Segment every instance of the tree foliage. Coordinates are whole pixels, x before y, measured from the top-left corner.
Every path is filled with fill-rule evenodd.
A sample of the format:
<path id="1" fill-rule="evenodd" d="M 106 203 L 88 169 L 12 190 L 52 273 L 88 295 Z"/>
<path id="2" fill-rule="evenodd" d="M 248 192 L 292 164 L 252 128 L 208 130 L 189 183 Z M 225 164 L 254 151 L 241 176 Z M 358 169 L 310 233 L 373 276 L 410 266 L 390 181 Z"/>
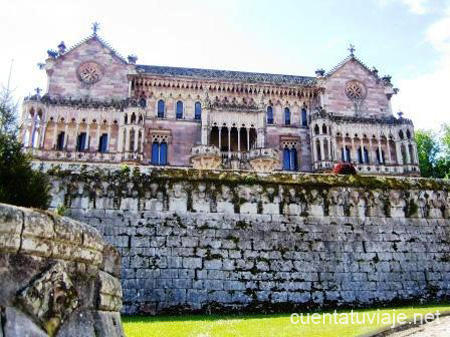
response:
<path id="1" fill-rule="evenodd" d="M 450 125 L 444 124 L 441 132 L 436 132 L 429 130 L 419 130 L 415 132 L 415 137 L 417 144 L 420 170 L 423 177 L 444 178 L 450 179 Z"/>
<path id="2" fill-rule="evenodd" d="M 31 156 L 23 151 L 22 146 L 17 137 L 18 129 L 16 121 L 17 111 L 17 104 L 13 103 L 12 96 L 3 89 L 0 93 L 0 202 L 21 206 L 47 209 L 50 201 L 50 185 L 48 176 L 45 173 L 32 169 Z"/>

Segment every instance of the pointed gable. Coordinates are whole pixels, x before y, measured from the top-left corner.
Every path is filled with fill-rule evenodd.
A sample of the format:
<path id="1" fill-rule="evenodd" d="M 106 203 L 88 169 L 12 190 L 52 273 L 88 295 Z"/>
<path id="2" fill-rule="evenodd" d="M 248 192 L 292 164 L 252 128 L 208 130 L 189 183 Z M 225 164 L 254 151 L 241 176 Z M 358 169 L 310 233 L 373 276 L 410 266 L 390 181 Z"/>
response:
<path id="1" fill-rule="evenodd" d="M 366 116 L 379 117 L 392 115 L 389 100 L 390 96 L 387 95 L 387 86 L 391 89 L 391 85 L 386 85 L 385 81 L 379 77 L 377 71 L 370 70 L 366 65 L 352 54 L 324 75 L 324 85 L 325 89 L 324 100 L 324 108 L 328 111 L 338 115 L 351 116 Z"/>
<path id="2" fill-rule="evenodd" d="M 106 42 L 97 35 L 93 34 L 75 45 L 65 52 L 47 60 L 47 71 L 49 83 L 48 95 L 51 97 L 62 97 L 66 98 L 70 97 L 75 99 L 86 98 L 97 100 L 122 99 L 128 97 L 128 82 L 127 75 L 134 70 L 135 66 L 129 63 Z"/>

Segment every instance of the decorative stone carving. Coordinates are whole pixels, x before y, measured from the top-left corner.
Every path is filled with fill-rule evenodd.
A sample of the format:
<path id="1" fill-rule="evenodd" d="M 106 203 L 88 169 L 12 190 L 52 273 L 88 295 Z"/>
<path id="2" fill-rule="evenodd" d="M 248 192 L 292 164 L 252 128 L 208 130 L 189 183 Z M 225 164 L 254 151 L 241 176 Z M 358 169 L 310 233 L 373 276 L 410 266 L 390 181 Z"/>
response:
<path id="1" fill-rule="evenodd" d="M 219 195 L 218 193 L 217 204 L 217 212 L 222 213 L 234 213 L 233 196 L 230 188 L 226 185 L 222 185 L 221 188 Z"/>
<path id="2" fill-rule="evenodd" d="M 389 194 L 390 208 L 390 216 L 394 218 L 398 218 L 397 217 L 401 218 L 405 217 L 405 215 L 404 208 L 405 210 L 406 203 L 400 191 L 395 190 L 391 190 Z"/>
<path id="3" fill-rule="evenodd" d="M 442 211 L 441 208 L 443 205 L 441 193 L 437 192 L 430 191 L 429 193 L 428 206 L 429 210 L 428 217 L 434 219 L 438 219 L 443 217 Z"/>
<path id="4" fill-rule="evenodd" d="M 192 148 L 190 160 L 192 164 L 195 169 L 213 170 L 219 168 L 221 161 L 220 150 L 216 147 L 212 145 L 197 145 Z"/>
<path id="5" fill-rule="evenodd" d="M 240 188 L 239 186 L 238 194 L 240 202 L 240 213 L 245 214 L 258 214 L 257 205 L 256 191 L 254 187 L 246 186 L 241 186 Z"/>
<path id="6" fill-rule="evenodd" d="M 324 216 L 324 207 L 323 209 L 324 203 L 323 196 L 320 194 L 318 190 L 314 189 L 310 191 L 309 203 L 308 206 L 309 216 L 316 217 L 320 217 Z"/>
<path id="7" fill-rule="evenodd" d="M 49 335 L 54 335 L 64 321 L 75 309 L 78 304 L 78 295 L 69 277 L 65 271 L 63 263 L 57 263 L 37 279 L 30 284 L 17 297 L 29 314 L 39 322 Z"/>
<path id="8" fill-rule="evenodd" d="M 291 215 L 296 216 L 300 215 L 302 211 L 300 203 L 300 199 L 298 195 L 296 190 L 293 188 L 289 188 L 287 195 L 284 198 L 284 208 L 283 213 L 286 215 Z"/>
<path id="9" fill-rule="evenodd" d="M 356 190 L 352 190 L 350 193 L 349 200 L 349 208 L 350 216 L 352 217 L 365 218 L 366 202 L 364 195 Z"/>
<path id="10" fill-rule="evenodd" d="M 172 187 L 172 188 L 170 192 L 169 207 L 169 211 L 178 212 L 182 213 L 187 212 L 187 194 L 185 189 L 182 183 L 175 183 Z"/>
<path id="11" fill-rule="evenodd" d="M 277 150 L 272 148 L 260 148 L 251 150 L 248 156 L 248 159 L 253 169 L 257 172 L 272 172 L 279 164 L 279 154 Z"/>
<path id="12" fill-rule="evenodd" d="M 193 196 L 193 210 L 197 212 L 209 212 L 211 211 L 210 206 L 210 199 L 206 191 L 206 186 L 204 183 L 200 183 L 196 191 L 194 191 Z"/>
<path id="13" fill-rule="evenodd" d="M 263 206 L 262 212 L 265 214 L 279 214 L 280 210 L 280 206 L 279 205 L 280 201 L 280 197 L 276 193 L 275 188 L 271 187 L 268 187 L 261 197 L 262 203 L 262 208 Z"/>
<path id="14" fill-rule="evenodd" d="M 331 189 L 333 190 L 330 190 L 327 196 L 327 200 L 329 204 L 329 215 L 331 216 L 335 216 L 340 217 L 344 216 L 344 199 L 341 188 L 340 190 L 336 189 Z"/>

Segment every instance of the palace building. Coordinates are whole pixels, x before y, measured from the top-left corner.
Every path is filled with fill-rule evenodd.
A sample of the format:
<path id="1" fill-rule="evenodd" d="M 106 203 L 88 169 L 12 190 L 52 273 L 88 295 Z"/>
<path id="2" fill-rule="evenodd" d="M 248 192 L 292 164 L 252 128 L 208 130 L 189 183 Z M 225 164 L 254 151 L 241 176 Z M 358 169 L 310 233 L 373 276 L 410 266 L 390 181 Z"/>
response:
<path id="1" fill-rule="evenodd" d="M 352 162 L 359 173 L 405 175 L 419 175 L 418 160 L 412 121 L 401 116 L 394 117 L 391 106 L 391 97 L 398 92 L 392 85 L 390 76 L 380 76 L 375 68 L 370 69 L 355 56 L 353 47 L 349 48 L 350 54 L 331 71 L 317 70 L 314 76 L 301 76 L 146 65 L 137 64 L 137 57 L 132 55 L 125 59 L 99 37 L 95 25 L 93 34 L 68 50 L 62 41 L 57 51 L 49 50 L 46 62 L 40 66 L 47 72 L 48 84 L 45 95 L 38 92 L 23 102 L 22 137 L 24 145 L 38 161 L 86 163 L 129 164 L 216 169 L 252 170 L 261 172 L 284 171 L 315 172 L 331 171 L 338 162 Z"/>

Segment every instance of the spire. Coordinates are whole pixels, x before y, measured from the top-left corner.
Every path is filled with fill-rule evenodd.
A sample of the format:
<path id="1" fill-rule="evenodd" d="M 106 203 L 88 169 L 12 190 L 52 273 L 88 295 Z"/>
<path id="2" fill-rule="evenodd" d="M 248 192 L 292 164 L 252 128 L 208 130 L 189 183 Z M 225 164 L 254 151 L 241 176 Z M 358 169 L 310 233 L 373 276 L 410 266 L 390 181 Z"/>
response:
<path id="1" fill-rule="evenodd" d="M 91 29 L 92 29 L 94 37 L 95 36 L 97 36 L 97 33 L 100 29 L 100 24 L 98 22 L 94 22 L 92 25 Z"/>
<path id="2" fill-rule="evenodd" d="M 350 44 L 348 49 L 350 53 L 350 56 L 353 57 L 354 57 L 354 53 L 356 49 L 355 50 L 355 46 L 352 44 Z"/>

